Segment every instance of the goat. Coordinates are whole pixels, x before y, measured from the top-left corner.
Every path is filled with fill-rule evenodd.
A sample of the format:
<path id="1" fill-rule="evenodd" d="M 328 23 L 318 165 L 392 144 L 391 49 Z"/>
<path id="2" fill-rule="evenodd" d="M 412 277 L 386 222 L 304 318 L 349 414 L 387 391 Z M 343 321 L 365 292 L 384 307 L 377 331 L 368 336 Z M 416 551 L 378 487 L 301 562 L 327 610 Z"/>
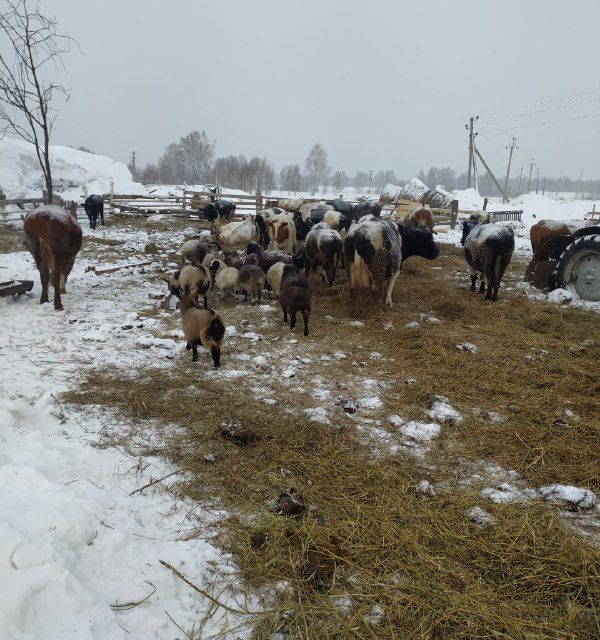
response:
<path id="1" fill-rule="evenodd" d="M 296 324 L 296 317 L 298 310 L 302 313 L 304 324 L 304 336 L 309 336 L 309 320 L 311 309 L 312 290 L 309 280 L 305 275 L 300 273 L 295 265 L 284 265 L 282 272 L 280 295 L 280 302 L 284 316 L 284 324 L 288 323 L 288 313 L 290 316 L 290 329 L 294 329 Z"/>

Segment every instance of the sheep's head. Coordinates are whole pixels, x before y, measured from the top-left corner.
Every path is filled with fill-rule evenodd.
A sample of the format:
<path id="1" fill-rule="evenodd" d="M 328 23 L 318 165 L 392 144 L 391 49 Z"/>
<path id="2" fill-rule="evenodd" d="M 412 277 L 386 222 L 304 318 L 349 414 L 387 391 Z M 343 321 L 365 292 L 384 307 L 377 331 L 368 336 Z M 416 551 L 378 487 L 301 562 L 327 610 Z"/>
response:
<path id="1" fill-rule="evenodd" d="M 168 287 L 171 294 L 179 298 L 181 297 L 181 289 L 179 281 L 180 271 L 178 271 L 174 274 L 170 275 L 163 275 L 163 279 L 167 282 Z"/>

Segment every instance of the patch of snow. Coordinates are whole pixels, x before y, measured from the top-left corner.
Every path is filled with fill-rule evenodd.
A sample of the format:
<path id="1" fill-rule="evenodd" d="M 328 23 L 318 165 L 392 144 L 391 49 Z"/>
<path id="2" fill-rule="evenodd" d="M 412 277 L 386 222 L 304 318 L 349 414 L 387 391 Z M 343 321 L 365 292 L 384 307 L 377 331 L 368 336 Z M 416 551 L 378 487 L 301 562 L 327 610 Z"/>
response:
<path id="1" fill-rule="evenodd" d="M 433 486 L 430 481 L 425 480 L 421 480 L 417 485 L 415 492 L 418 498 L 434 497 L 436 496 L 436 492 Z"/>
<path id="2" fill-rule="evenodd" d="M 450 405 L 448 398 L 444 396 L 435 396 L 432 404 L 428 412 L 429 417 L 440 422 L 459 423 L 462 419 L 462 415 Z"/>
<path id="3" fill-rule="evenodd" d="M 412 329 L 418 329 L 420 326 L 419 322 L 413 321 L 406 324 L 405 323 L 405 328 Z"/>
<path id="4" fill-rule="evenodd" d="M 471 508 L 467 511 L 467 515 L 468 519 L 479 527 L 483 527 L 492 525 L 495 521 L 492 515 L 481 507 L 476 506 Z"/>
<path id="5" fill-rule="evenodd" d="M 414 421 L 409 422 L 400 426 L 400 432 L 406 437 L 413 440 L 421 442 L 426 442 L 436 437 L 441 432 L 441 425 L 434 423 L 422 423 Z"/>
<path id="6" fill-rule="evenodd" d="M 330 423 L 327 413 L 325 409 L 321 407 L 317 407 L 313 408 L 308 408 L 303 411 L 308 416 L 311 421 L 326 424 Z"/>
<path id="7" fill-rule="evenodd" d="M 388 421 L 394 426 L 398 428 L 402 426 L 404 424 L 404 420 L 398 415 L 394 414 L 388 417 Z"/>
<path id="8" fill-rule="evenodd" d="M 540 495 L 549 502 L 566 503 L 582 509 L 589 509 L 595 506 L 597 502 L 597 496 L 590 490 L 568 485 L 555 484 L 539 488 Z"/>
<path id="9" fill-rule="evenodd" d="M 359 401 L 360 407 L 364 409 L 375 409 L 382 406 L 384 404 L 379 397 L 375 396 L 371 396 L 363 398 Z"/>
<path id="10" fill-rule="evenodd" d="M 562 304 L 570 302 L 573 298 L 573 294 L 569 291 L 561 288 L 557 288 L 547 293 L 547 300 L 553 302 L 557 303 Z"/>
<path id="11" fill-rule="evenodd" d="M 458 345 L 457 343 L 456 348 L 462 351 L 468 351 L 466 352 L 476 353 L 478 349 L 478 348 L 475 344 L 468 342 L 464 342 L 459 344 Z"/>

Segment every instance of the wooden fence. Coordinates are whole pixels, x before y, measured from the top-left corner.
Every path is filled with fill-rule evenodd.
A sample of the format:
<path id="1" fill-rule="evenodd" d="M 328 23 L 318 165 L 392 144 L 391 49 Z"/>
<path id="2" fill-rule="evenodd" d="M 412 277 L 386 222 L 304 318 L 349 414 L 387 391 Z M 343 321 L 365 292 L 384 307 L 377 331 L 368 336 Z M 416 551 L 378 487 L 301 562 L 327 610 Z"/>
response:
<path id="1" fill-rule="evenodd" d="M 25 198 L 7 199 L 4 195 L 0 193 L 0 222 L 14 222 L 18 221 L 30 210 L 45 203 L 46 200 L 45 195 L 37 198 Z M 73 201 L 69 201 L 65 200 L 59 196 L 54 195 L 52 199 L 52 203 L 69 209 L 77 218 L 77 203 Z"/>

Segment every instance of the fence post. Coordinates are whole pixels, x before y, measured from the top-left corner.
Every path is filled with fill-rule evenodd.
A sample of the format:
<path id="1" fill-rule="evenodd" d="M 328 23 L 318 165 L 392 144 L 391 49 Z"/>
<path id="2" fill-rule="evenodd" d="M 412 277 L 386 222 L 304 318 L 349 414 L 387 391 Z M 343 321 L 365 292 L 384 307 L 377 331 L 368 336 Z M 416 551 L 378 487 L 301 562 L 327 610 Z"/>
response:
<path id="1" fill-rule="evenodd" d="M 87 199 L 88 193 L 87 184 L 84 184 L 82 187 L 83 194 L 84 200 Z"/>
<path id="2" fill-rule="evenodd" d="M 114 179 L 111 179 L 110 184 L 110 190 L 109 203 L 111 207 L 113 206 L 114 194 Z"/>
<path id="3" fill-rule="evenodd" d="M 257 189 L 256 194 L 256 210 L 257 212 L 262 210 L 262 198 L 261 191 Z"/>
<path id="4" fill-rule="evenodd" d="M 456 226 L 458 217 L 458 200 L 453 200 L 451 203 L 451 207 L 450 226 L 452 230 L 454 230 Z"/>
<path id="5" fill-rule="evenodd" d="M 187 190 L 183 189 L 183 196 L 182 203 L 182 207 L 185 212 L 186 209 L 186 191 Z"/>
<path id="6" fill-rule="evenodd" d="M 3 191 L 1 187 L 0 188 L 0 214 L 4 215 L 6 213 L 5 208 L 5 202 L 7 198 Z"/>

